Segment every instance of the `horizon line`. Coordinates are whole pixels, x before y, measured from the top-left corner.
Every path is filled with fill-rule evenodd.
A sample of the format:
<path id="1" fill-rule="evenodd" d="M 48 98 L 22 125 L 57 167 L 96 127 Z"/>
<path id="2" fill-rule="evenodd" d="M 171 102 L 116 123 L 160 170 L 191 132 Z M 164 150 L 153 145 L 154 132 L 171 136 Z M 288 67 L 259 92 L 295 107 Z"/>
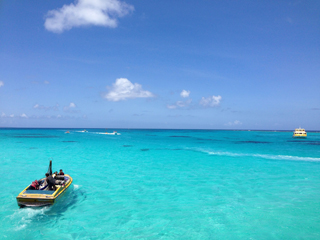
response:
<path id="1" fill-rule="evenodd" d="M 292 132 L 295 130 L 281 130 L 275 129 L 271 130 L 261 129 L 216 129 L 196 128 L 127 128 L 99 127 L 88 127 L 90 128 L 82 127 L 73 128 L 59 127 L 0 127 L 0 129 L 62 129 L 66 130 L 71 129 L 116 129 L 135 130 L 188 130 L 217 131 L 263 131 L 270 132 L 274 131 L 281 132 Z M 308 132 L 320 132 L 320 130 L 308 130 Z"/>

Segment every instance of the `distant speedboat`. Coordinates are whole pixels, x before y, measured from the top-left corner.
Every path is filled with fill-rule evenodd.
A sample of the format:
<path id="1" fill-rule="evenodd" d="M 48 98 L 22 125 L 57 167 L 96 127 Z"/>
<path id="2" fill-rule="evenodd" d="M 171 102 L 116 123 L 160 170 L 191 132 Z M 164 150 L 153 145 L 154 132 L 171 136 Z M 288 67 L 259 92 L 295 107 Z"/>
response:
<path id="1" fill-rule="evenodd" d="M 71 184 L 73 180 L 71 176 L 67 174 L 63 175 L 56 174 L 57 172 L 52 174 L 52 161 L 50 161 L 48 173 L 54 178 L 56 183 L 55 186 L 56 190 L 50 190 L 46 181 L 46 177 L 39 180 L 34 181 L 33 183 L 29 185 L 16 197 L 18 205 L 21 207 L 40 207 L 45 206 L 52 205 L 56 202 L 58 198 L 62 196 L 63 194 Z"/>
<path id="2" fill-rule="evenodd" d="M 113 135 L 122 135 L 116 131 L 115 131 L 111 133 L 106 132 L 102 134 Z"/>
<path id="3" fill-rule="evenodd" d="M 84 129 L 85 130 L 79 131 L 82 132 L 88 132 L 88 131 Z"/>
<path id="4" fill-rule="evenodd" d="M 67 133 L 71 133 L 68 131 L 64 132 Z"/>
<path id="5" fill-rule="evenodd" d="M 296 138 L 305 138 L 307 137 L 307 133 L 306 133 L 305 129 L 303 129 L 299 127 L 300 128 L 296 128 L 293 134 L 293 137 Z"/>

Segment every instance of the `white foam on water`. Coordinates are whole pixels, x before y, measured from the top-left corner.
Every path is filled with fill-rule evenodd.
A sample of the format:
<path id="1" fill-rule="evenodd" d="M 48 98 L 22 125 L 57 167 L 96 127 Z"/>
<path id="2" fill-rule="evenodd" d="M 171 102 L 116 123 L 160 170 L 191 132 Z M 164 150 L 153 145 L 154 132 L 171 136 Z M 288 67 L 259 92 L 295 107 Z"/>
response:
<path id="1" fill-rule="evenodd" d="M 18 226 L 15 228 L 15 231 L 19 231 L 23 229 L 27 226 L 27 224 L 23 224 Z"/>
<path id="2" fill-rule="evenodd" d="M 259 154 L 244 154 L 240 153 L 224 152 L 216 152 L 203 150 L 199 150 L 206 153 L 207 153 L 211 155 L 225 156 L 236 157 L 254 157 L 266 159 L 275 160 L 280 160 L 299 161 L 320 162 L 320 158 L 308 157 L 304 157 L 285 155 L 277 155 Z"/>
<path id="3" fill-rule="evenodd" d="M 300 161 L 307 161 L 320 162 L 320 158 L 304 157 L 295 156 L 283 155 L 269 155 L 257 154 L 253 154 L 254 157 L 258 157 L 268 159 L 279 160 L 283 160 Z"/>
<path id="4" fill-rule="evenodd" d="M 106 132 L 93 132 L 91 133 L 96 134 L 109 135 L 121 135 L 121 133 L 114 134 L 113 132 L 108 132 L 110 133 Z"/>
<path id="5" fill-rule="evenodd" d="M 18 226 L 13 230 L 18 231 L 25 229 L 27 226 L 32 220 L 34 218 L 40 215 L 44 215 L 47 210 L 48 212 L 49 208 L 50 207 L 44 207 L 40 209 L 29 208 L 25 208 L 19 209 L 13 213 L 10 217 L 12 220 L 16 220 L 16 221 L 18 224 Z"/>
<path id="6" fill-rule="evenodd" d="M 80 189 L 79 188 L 80 186 L 75 184 L 72 186 L 74 186 L 74 190 Z"/>

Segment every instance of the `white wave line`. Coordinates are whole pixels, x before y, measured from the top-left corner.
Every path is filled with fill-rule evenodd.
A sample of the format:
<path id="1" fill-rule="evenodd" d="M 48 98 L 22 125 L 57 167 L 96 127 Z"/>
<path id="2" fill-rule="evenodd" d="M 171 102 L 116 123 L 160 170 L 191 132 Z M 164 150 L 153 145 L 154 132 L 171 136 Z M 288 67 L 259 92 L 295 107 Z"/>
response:
<path id="1" fill-rule="evenodd" d="M 255 157 L 267 159 L 278 160 L 282 160 L 301 161 L 307 161 L 320 162 L 320 158 L 306 157 L 293 156 L 285 155 L 276 155 L 258 154 L 243 154 L 239 153 L 223 152 L 201 151 L 204 152 L 205 152 L 211 155 L 229 156 L 234 157 Z"/>

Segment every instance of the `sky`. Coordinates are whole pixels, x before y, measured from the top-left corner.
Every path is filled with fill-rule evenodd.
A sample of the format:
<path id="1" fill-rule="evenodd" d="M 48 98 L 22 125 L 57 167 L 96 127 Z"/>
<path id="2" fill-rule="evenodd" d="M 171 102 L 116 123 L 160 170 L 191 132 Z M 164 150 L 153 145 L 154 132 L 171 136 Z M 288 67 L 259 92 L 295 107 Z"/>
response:
<path id="1" fill-rule="evenodd" d="M 182 129 L 240 129 L 263 130 L 291 130 L 300 127 L 310 130 L 320 130 L 320 1 L 276 0 L 265 1 L 245 0 L 227 0 L 223 1 L 195 0 L 156 1 L 152 0 L 66 0 L 36 1 L 2 0 L 0 4 L 0 127 L 61 128 L 129 128 Z"/>

